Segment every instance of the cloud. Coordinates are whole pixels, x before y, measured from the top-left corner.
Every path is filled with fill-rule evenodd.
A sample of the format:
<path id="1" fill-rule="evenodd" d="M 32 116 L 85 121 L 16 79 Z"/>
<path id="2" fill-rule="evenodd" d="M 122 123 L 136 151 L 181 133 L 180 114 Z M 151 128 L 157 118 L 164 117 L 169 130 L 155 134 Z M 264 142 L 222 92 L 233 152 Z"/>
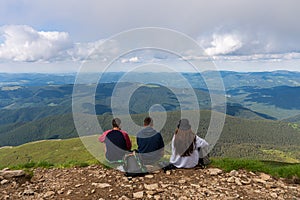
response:
<path id="1" fill-rule="evenodd" d="M 75 43 L 72 48 L 67 51 L 67 53 L 72 59 L 74 61 L 91 60 L 106 61 L 109 59 L 118 55 L 120 49 L 119 48 L 118 42 L 112 39 L 106 40 L 107 39 L 103 39 L 92 42 L 84 43 Z"/>
<path id="2" fill-rule="evenodd" d="M 135 57 L 125 58 L 121 59 L 121 63 L 136 63 L 140 62 L 140 60 L 137 56 L 133 56 Z"/>
<path id="3" fill-rule="evenodd" d="M 263 61 L 278 62 L 285 60 L 300 59 L 300 41 L 299 37 L 293 34 L 287 35 L 283 33 L 251 26 L 232 25 L 231 27 L 219 27 L 212 31 L 203 34 L 196 39 L 199 45 L 203 47 L 204 51 L 208 56 L 212 56 L 214 60 L 233 61 Z M 195 54 L 195 56 L 189 56 L 193 59 L 203 60 L 206 58 Z"/>
<path id="4" fill-rule="evenodd" d="M 16 61 L 34 62 L 37 61 L 48 61 L 57 58 L 63 54 L 65 50 L 72 47 L 72 43 L 70 39 L 69 34 L 65 32 L 60 32 L 52 31 L 54 32 L 36 31 L 32 27 L 24 25 L 10 25 L 0 27 L 0 32 L 2 36 L 4 41 L 0 45 L 0 59 L 4 59 Z"/>
<path id="5" fill-rule="evenodd" d="M 6 60 L 20 62 L 36 62 L 81 61 L 88 59 L 91 60 L 106 61 L 117 56 L 120 51 L 119 46 L 117 41 L 100 39 L 95 41 L 87 42 L 73 42 L 71 38 L 67 32 L 49 31 L 39 31 L 27 25 L 9 25 L 0 27 L 0 60 Z M 221 61 L 266 61 L 279 62 L 283 60 L 287 60 L 300 59 L 300 39 L 293 37 L 284 37 L 283 35 L 269 31 L 256 29 L 251 27 L 246 28 L 242 26 L 233 26 L 230 28 L 217 28 L 213 31 L 204 33 L 196 39 L 203 48 L 206 55 L 200 55 L 201 53 L 192 50 L 185 53 L 182 59 L 187 60 L 198 60 L 207 61 L 211 57 L 216 60 Z M 163 52 L 144 51 L 134 52 L 119 59 L 119 62 L 124 63 L 158 62 L 177 59 Z"/>
<path id="6" fill-rule="evenodd" d="M 212 38 L 213 38 L 211 42 L 210 43 L 211 45 L 212 46 L 205 49 L 205 53 L 210 56 L 224 54 L 228 54 L 232 53 L 241 48 L 243 44 L 239 38 L 238 35 L 228 34 L 221 35 L 217 34 L 213 34 Z M 202 41 L 202 43 L 205 43 L 207 41 Z"/>
<path id="7" fill-rule="evenodd" d="M 99 40 L 91 42 L 81 43 L 74 43 L 67 32 L 47 31 L 38 31 L 27 25 L 9 25 L 0 27 L 0 38 L 3 37 L 3 43 L 0 39 L 0 59 L 21 62 L 44 62 L 67 61 L 81 61 L 87 59 L 96 59 L 105 60 L 107 57 L 118 53 L 118 48 L 116 42 L 112 40 L 107 41 L 104 46 L 102 45 L 105 40 Z"/>

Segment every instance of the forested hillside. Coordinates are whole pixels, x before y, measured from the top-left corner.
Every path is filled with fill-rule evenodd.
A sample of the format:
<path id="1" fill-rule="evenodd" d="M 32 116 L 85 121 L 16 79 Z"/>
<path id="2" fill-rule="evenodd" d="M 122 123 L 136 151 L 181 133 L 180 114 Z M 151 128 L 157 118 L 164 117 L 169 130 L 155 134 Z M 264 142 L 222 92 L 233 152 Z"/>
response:
<path id="1" fill-rule="evenodd" d="M 218 156 L 249 157 L 275 158 L 280 160 L 285 158 L 296 161 L 300 159 L 300 130 L 295 128 L 286 122 L 267 120 L 250 120 L 227 116 L 225 121 L 225 125 L 221 135 L 212 153 L 213 156 Z M 60 116 L 54 116 L 31 122 L 26 123 L 14 130 L 11 126 L 1 127 L 6 128 L 7 132 L 0 134 L 1 139 L 0 144 L 2 146 L 18 145 L 33 141 L 48 139 L 62 139 L 78 137 L 73 120 L 72 115 L 64 115 Z M 168 112 L 167 121 L 161 132 L 166 144 L 170 144 L 177 122 L 180 117 L 180 112 L 175 111 L 173 112 Z M 199 123 L 198 133 L 201 137 L 205 137 L 210 120 L 210 111 L 201 111 L 201 119 Z M 112 116 L 107 114 L 98 116 L 99 123 L 103 130 L 110 129 Z M 136 124 L 142 126 L 143 119 L 147 114 L 132 114 L 132 118 Z M 123 129 L 133 136 L 137 133 L 124 124 Z M 101 133 L 94 132 L 95 135 L 100 135 Z M 94 142 L 97 143 L 97 138 Z M 25 131 L 27 134 L 23 135 Z"/>

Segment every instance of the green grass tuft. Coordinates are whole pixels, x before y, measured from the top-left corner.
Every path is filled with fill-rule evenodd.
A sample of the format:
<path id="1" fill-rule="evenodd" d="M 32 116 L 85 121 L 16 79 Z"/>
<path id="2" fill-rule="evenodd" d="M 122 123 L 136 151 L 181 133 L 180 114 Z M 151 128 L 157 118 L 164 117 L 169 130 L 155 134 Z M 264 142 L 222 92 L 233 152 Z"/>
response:
<path id="1" fill-rule="evenodd" d="M 212 159 L 212 161 L 211 165 L 215 167 L 218 167 L 222 169 L 227 172 L 231 171 L 232 170 L 236 170 L 243 169 L 254 172 L 262 172 L 267 173 L 275 177 L 290 178 L 296 177 L 300 178 L 300 165 L 299 163 L 295 164 L 291 163 L 285 163 L 270 161 L 249 160 L 245 159 L 222 158 L 221 158 L 214 158 L 216 159 Z"/>

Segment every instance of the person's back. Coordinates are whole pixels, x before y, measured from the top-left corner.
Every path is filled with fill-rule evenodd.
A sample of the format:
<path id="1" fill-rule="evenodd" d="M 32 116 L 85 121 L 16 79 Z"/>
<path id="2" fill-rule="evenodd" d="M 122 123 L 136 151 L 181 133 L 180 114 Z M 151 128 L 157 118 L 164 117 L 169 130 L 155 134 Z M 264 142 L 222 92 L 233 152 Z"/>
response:
<path id="1" fill-rule="evenodd" d="M 153 124 L 152 120 L 150 117 L 146 117 L 148 118 L 145 118 L 144 123 L 145 128 L 140 131 L 137 135 L 138 152 L 143 160 L 144 164 L 153 164 L 159 160 L 164 154 L 164 143 L 161 134 L 152 128 Z"/>
<path id="2" fill-rule="evenodd" d="M 131 150 L 131 142 L 129 137 L 126 131 L 121 130 L 120 123 L 121 125 L 121 120 L 118 118 L 112 119 L 112 123 L 113 129 L 105 131 L 99 138 L 99 141 L 105 144 L 105 155 L 107 160 L 111 162 L 119 161 L 123 160 L 123 155 L 124 157 L 125 153 Z"/>
<path id="3" fill-rule="evenodd" d="M 176 167 L 177 168 L 192 168 L 198 165 L 200 159 L 207 155 L 208 151 L 204 151 L 209 147 L 209 145 L 205 140 L 194 134 L 189 123 L 187 119 L 183 119 L 181 120 L 180 120 L 177 128 L 178 128 L 175 133 L 172 140 L 172 154 L 170 158 L 170 163 Z M 200 155 L 199 150 L 199 149 L 203 149 L 202 150 L 203 155 Z"/>
<path id="4" fill-rule="evenodd" d="M 122 160 L 124 156 L 127 151 L 126 141 L 122 133 L 118 130 L 111 130 L 106 136 L 105 145 L 106 143 L 106 158 L 110 161 L 115 161 Z"/>

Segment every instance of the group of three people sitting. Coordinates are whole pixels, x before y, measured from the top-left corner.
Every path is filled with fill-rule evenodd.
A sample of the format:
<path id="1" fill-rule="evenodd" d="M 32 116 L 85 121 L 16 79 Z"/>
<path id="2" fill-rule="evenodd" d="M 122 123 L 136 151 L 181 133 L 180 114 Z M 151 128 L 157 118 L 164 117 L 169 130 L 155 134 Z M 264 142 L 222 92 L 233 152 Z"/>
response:
<path id="1" fill-rule="evenodd" d="M 198 136 L 191 130 L 191 126 L 186 118 L 179 121 L 172 139 L 172 153 L 170 159 L 170 166 L 177 168 L 192 168 L 198 165 L 200 160 L 207 154 L 209 144 L 203 139 Z M 153 119 L 147 116 L 144 120 L 144 128 L 137 133 L 136 138 L 138 148 L 136 151 L 140 156 L 143 164 L 148 165 L 156 164 L 164 155 L 164 142 L 160 133 L 153 128 Z M 127 132 L 121 129 L 121 120 L 115 117 L 112 121 L 112 129 L 106 131 L 99 137 L 99 141 L 105 144 L 105 157 L 110 163 L 121 162 L 126 153 L 131 150 L 132 145 Z"/>

